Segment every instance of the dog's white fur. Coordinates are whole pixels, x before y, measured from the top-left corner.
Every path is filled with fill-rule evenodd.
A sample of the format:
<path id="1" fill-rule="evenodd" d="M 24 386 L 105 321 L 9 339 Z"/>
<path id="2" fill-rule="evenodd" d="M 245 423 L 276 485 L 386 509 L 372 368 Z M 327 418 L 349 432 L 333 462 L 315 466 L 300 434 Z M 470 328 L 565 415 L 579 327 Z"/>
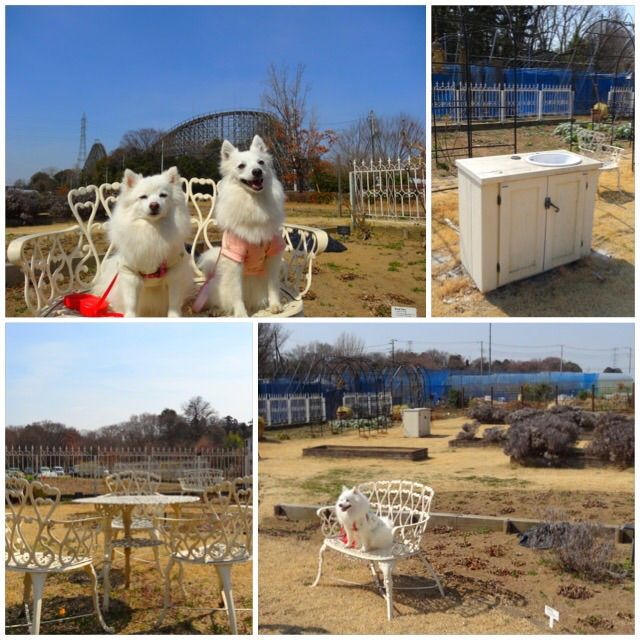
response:
<path id="1" fill-rule="evenodd" d="M 281 233 L 284 217 L 284 191 L 274 172 L 272 159 L 263 140 L 256 134 L 248 151 L 240 151 L 226 139 L 221 148 L 220 171 L 223 177 L 218 184 L 218 193 L 214 214 L 218 227 L 222 230 L 229 230 L 252 245 L 267 242 Z M 244 266 L 220 254 L 220 248 L 213 248 L 202 255 L 198 266 L 209 277 L 213 276 L 209 284 L 207 306 L 219 308 L 227 314 L 243 317 L 266 307 L 274 314 L 282 311 L 279 287 L 282 253 L 265 258 L 265 276 L 244 274 Z M 255 170 L 262 170 L 262 190 L 251 188 Z"/>
<path id="2" fill-rule="evenodd" d="M 392 525 L 389 519 L 385 517 L 380 517 L 371 511 L 370 503 L 366 496 L 354 487 L 350 489 L 344 486 L 336 504 L 336 514 L 338 521 L 345 531 L 347 539 L 346 546 L 350 547 L 354 546 L 365 552 L 373 550 L 390 548 L 393 543 Z"/>
<path id="3" fill-rule="evenodd" d="M 102 295 L 117 272 L 118 278 L 108 298 L 111 308 L 127 317 L 148 316 L 179 317 L 186 297 L 192 293 L 194 288 L 194 271 L 184 245 L 191 235 L 191 224 L 177 168 L 173 167 L 163 173 L 146 178 L 127 169 L 124 174 L 120 192 L 111 219 L 108 224 L 108 234 L 116 252 L 102 264 L 101 274 L 93 288 L 95 295 Z M 163 278 L 143 278 L 141 274 L 151 274 L 157 271 L 164 261 L 169 269 Z"/>

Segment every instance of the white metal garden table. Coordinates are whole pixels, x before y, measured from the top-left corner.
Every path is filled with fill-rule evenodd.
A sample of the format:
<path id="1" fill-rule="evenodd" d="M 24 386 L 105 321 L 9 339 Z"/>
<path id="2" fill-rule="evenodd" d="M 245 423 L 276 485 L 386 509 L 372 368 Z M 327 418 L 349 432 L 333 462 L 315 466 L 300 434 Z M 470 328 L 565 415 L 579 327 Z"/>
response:
<path id="1" fill-rule="evenodd" d="M 197 496 L 170 495 L 160 494 L 130 495 L 104 494 L 93 497 L 74 499 L 73 503 L 94 505 L 99 514 L 104 518 L 104 551 L 103 584 L 104 591 L 103 600 L 103 610 L 108 612 L 111 586 L 110 578 L 112 543 L 112 520 L 120 514 L 123 519 L 124 539 L 123 543 L 125 559 L 125 589 L 130 587 L 130 562 L 131 548 L 136 546 L 135 541 L 131 536 L 132 511 L 138 506 L 171 507 L 178 518 L 180 514 L 181 505 L 200 501 Z M 143 544 L 148 545 L 149 541 L 145 540 Z"/>

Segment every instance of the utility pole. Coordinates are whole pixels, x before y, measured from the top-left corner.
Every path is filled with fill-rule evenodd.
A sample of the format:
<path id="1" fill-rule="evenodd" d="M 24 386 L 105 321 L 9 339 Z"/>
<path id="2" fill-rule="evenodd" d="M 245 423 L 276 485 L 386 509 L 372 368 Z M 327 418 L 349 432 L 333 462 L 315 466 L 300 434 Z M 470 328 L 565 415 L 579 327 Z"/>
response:
<path id="1" fill-rule="evenodd" d="M 563 370 L 563 345 L 560 345 L 560 371 L 562 374 Z"/>
<path id="2" fill-rule="evenodd" d="M 617 347 L 614 347 L 613 350 L 613 367 L 616 368 L 617 368 Z"/>
<path id="3" fill-rule="evenodd" d="M 337 170 L 338 188 L 338 217 L 342 217 L 342 193 L 341 170 L 341 159 L 340 154 L 337 154 L 336 159 Z"/>
<path id="4" fill-rule="evenodd" d="M 480 368 L 480 375 L 483 375 L 483 361 L 484 357 L 483 348 L 483 341 L 480 342 L 481 349 Z"/>
<path id="5" fill-rule="evenodd" d="M 628 372 L 630 376 L 631 375 L 632 365 L 632 347 L 628 347 L 629 351 Z"/>
<path id="6" fill-rule="evenodd" d="M 376 118 L 373 110 L 371 110 L 368 117 L 369 122 L 370 126 L 371 146 L 371 161 L 374 162 L 375 155 L 374 146 L 374 138 L 377 132 L 376 129 Z"/>
<path id="7" fill-rule="evenodd" d="M 395 344 L 396 340 L 395 339 L 391 339 L 390 341 L 391 345 L 391 355 L 392 363 L 395 364 Z"/>
<path id="8" fill-rule="evenodd" d="M 493 324 L 489 323 L 489 375 L 491 375 L 492 371 L 492 325 Z"/>

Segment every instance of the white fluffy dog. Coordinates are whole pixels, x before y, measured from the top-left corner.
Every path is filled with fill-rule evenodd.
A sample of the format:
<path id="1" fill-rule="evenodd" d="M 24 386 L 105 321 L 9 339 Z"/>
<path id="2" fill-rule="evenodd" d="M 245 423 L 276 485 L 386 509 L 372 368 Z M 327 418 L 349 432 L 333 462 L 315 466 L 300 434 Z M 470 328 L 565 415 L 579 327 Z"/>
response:
<path id="1" fill-rule="evenodd" d="M 346 546 L 358 548 L 364 552 L 389 548 L 393 543 L 392 524 L 388 518 L 381 518 L 371 511 L 371 507 L 368 498 L 354 487 L 350 489 L 344 486 L 336 504 L 336 514 L 338 521 L 346 533 Z"/>
<path id="2" fill-rule="evenodd" d="M 223 231 L 222 246 L 208 251 L 200 258 L 199 267 L 210 280 L 194 305 L 194 310 L 199 311 L 201 306 L 217 307 L 227 314 L 243 317 L 265 308 L 275 314 L 282 310 L 279 287 L 282 256 L 285 246 L 281 233 L 284 220 L 284 191 L 274 172 L 272 159 L 262 139 L 256 134 L 248 151 L 240 151 L 225 139 L 221 149 L 220 171 L 223 177 L 218 184 L 218 193 L 214 214 L 219 228 Z"/>
<path id="3" fill-rule="evenodd" d="M 115 284 L 107 299 L 112 309 L 128 317 L 147 316 L 179 317 L 185 298 L 194 291 L 194 272 L 184 245 L 191 235 L 191 224 L 177 168 L 173 167 L 161 174 L 145 178 L 127 169 L 124 174 L 120 193 L 107 229 L 116 252 L 103 263 L 100 277 L 92 290 L 97 295 L 103 295 L 116 273 L 118 274 Z"/>

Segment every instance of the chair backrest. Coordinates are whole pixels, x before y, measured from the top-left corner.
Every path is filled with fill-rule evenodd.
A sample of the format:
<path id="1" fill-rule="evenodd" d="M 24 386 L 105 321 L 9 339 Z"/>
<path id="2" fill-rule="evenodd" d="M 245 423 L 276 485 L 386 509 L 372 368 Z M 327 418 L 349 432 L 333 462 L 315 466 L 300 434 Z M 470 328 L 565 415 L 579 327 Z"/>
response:
<path id="1" fill-rule="evenodd" d="M 143 471 L 131 470 L 108 475 L 105 480 L 108 489 L 110 493 L 120 495 L 148 495 L 157 493 L 162 478 L 159 475 Z"/>
<path id="2" fill-rule="evenodd" d="M 405 480 L 392 480 L 390 481 L 378 481 L 364 483 L 358 486 L 359 491 L 366 496 L 377 515 L 390 518 L 394 526 L 398 526 L 424 519 L 425 524 L 429 517 L 431 504 L 434 494 L 433 489 L 421 483 Z"/>
<path id="3" fill-rule="evenodd" d="M 183 560 L 195 562 L 221 562 L 246 561 L 251 557 L 252 549 L 252 477 L 244 477 L 233 480 L 223 481 L 208 488 L 204 494 L 204 499 L 196 513 L 191 512 L 181 518 L 159 517 L 155 522 L 172 554 L 179 556 Z"/>
<path id="4" fill-rule="evenodd" d="M 178 478 L 182 491 L 186 491 L 203 492 L 209 487 L 218 483 L 224 480 L 224 474 L 222 470 L 218 469 L 189 469 L 182 472 L 181 477 Z"/>
<path id="5" fill-rule="evenodd" d="M 67 566 L 72 565 L 91 557 L 95 549 L 98 528 L 100 523 L 100 517 L 82 516 L 64 521 L 55 519 L 54 515 L 60 503 L 60 490 L 36 480 L 32 481 L 15 476 L 6 476 L 5 484 L 5 564 L 14 568 L 59 570 Z"/>

